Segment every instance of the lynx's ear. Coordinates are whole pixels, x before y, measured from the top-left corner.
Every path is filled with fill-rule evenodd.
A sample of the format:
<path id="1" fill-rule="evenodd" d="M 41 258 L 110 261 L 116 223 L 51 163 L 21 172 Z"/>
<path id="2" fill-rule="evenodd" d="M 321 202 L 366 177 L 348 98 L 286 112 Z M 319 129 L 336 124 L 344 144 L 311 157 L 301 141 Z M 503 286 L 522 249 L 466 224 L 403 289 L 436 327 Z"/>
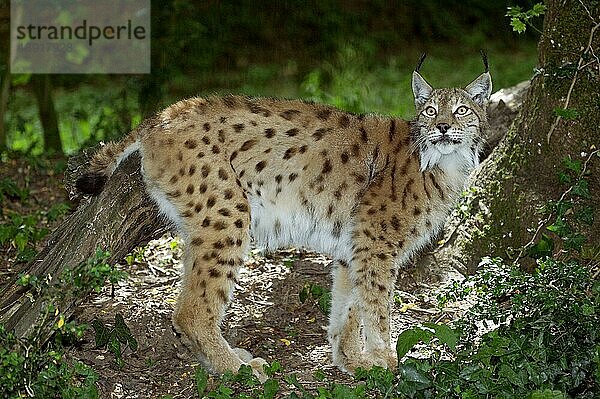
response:
<path id="1" fill-rule="evenodd" d="M 429 98 L 433 90 L 432 88 L 418 72 L 414 71 L 412 75 L 412 88 L 414 96 L 415 101 L 415 105 L 417 109 L 421 108 Z"/>
<path id="2" fill-rule="evenodd" d="M 491 75 L 486 71 L 469 84 L 465 89 L 472 99 L 478 104 L 483 107 L 488 101 L 490 97 L 492 89 L 492 84 Z"/>

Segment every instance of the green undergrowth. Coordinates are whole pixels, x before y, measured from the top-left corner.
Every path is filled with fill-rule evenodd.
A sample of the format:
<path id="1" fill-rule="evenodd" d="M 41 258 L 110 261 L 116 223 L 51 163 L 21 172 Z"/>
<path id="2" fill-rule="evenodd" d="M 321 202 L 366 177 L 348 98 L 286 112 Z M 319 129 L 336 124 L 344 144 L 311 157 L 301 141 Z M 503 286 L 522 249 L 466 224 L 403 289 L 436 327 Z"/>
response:
<path id="1" fill-rule="evenodd" d="M 546 258 L 538 260 L 538 268 L 530 274 L 498 259 L 485 259 L 478 273 L 445 289 L 439 297 L 441 307 L 455 301 L 468 301 L 474 304 L 454 325 L 427 323 L 405 330 L 399 337 L 396 349 L 401 362 L 396 372 L 377 367 L 370 370 L 358 370 L 351 385 L 329 382 L 322 371 L 313 376 L 320 382 L 317 389 L 313 384 L 301 383 L 296 375 L 286 373 L 277 362 L 264 369 L 269 379 L 261 384 L 246 365 L 237 374 L 227 373 L 223 377 L 211 379 L 201 367 L 196 370 L 196 386 L 199 397 L 226 399 L 231 398 L 267 398 L 284 397 L 292 399 L 351 398 L 527 398 L 536 399 L 597 398 L 600 392 L 600 282 L 593 280 L 587 267 L 574 262 L 566 262 Z M 413 357 L 428 352 L 428 357 Z"/>
<path id="2" fill-rule="evenodd" d="M 40 347 L 26 339 L 19 339 L 11 333 L 6 331 L 3 325 L 0 325 L 0 398 L 9 398 L 37 397 L 42 398 L 82 398 L 91 399 L 98 398 L 99 394 L 95 384 L 99 378 L 94 370 L 80 362 L 69 360 L 62 349 L 52 345 Z"/>
<path id="3" fill-rule="evenodd" d="M 17 263 L 26 262 L 34 258 L 37 253 L 36 246 L 42 239 L 48 235 L 49 230 L 46 226 L 66 214 L 71 207 L 65 203 L 57 203 L 46 211 L 37 211 L 24 215 L 11 211 L 6 211 L 5 216 L 5 222 L 0 227 L 0 245 L 9 245 L 14 248 L 17 254 L 15 260 Z"/>
<path id="4" fill-rule="evenodd" d="M 107 263 L 108 253 L 99 250 L 91 258 L 73 268 L 67 269 L 58 276 L 35 276 L 27 274 L 19 275 L 17 283 L 30 291 L 27 297 L 40 303 L 40 313 L 25 337 L 20 338 L 0 324 L 0 398 L 20 398 L 25 397 L 48 398 L 82 398 L 91 399 L 100 397 L 96 386 L 98 375 L 93 369 L 80 362 L 69 359 L 65 350 L 66 346 L 78 344 L 89 326 L 68 320 L 60 305 L 70 299 L 79 300 L 92 290 L 97 292 L 107 283 L 114 284 L 125 275 Z M 49 331 L 53 337 L 48 343 L 44 343 Z"/>
<path id="5" fill-rule="evenodd" d="M 61 160 L 51 162 L 43 157 L 27 156 L 19 165 L 33 173 L 24 173 L 22 179 L 18 182 L 9 177 L 0 178 L 0 247 L 4 247 L 5 253 L 17 263 L 30 261 L 36 255 L 40 242 L 50 233 L 49 226 L 60 219 L 70 211 L 71 207 L 67 202 L 58 202 L 51 205 L 45 204 L 31 192 L 30 185 L 33 179 L 39 178 L 38 173 L 45 177 L 50 174 L 54 176 L 63 172 L 65 165 Z M 9 161 L 14 157 L 21 155 L 13 152 L 8 153 L 0 153 L 0 162 Z"/>
<path id="6" fill-rule="evenodd" d="M 128 88 L 126 84 L 118 85 L 105 83 L 96 85 L 82 84 L 76 90 L 62 89 L 55 89 L 56 112 L 58 116 L 59 132 L 63 150 L 65 154 L 72 154 L 80 149 L 93 145 L 102 140 L 106 141 L 116 139 L 130 130 L 140 122 L 141 118 L 135 96 L 128 93 Z M 38 116 L 37 106 L 34 98 L 25 86 L 17 86 L 12 94 L 7 113 L 7 144 L 9 149 L 25 154 L 29 154 L 37 156 L 44 154 L 44 147 L 41 123 Z"/>

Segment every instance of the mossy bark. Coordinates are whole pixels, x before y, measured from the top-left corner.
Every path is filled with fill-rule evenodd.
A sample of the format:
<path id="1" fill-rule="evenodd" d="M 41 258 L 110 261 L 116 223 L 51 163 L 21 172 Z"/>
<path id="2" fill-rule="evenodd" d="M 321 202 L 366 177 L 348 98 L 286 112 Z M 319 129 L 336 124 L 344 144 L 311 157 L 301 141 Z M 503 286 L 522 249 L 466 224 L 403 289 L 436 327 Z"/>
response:
<path id="1" fill-rule="evenodd" d="M 469 200 L 471 214 L 463 222 L 454 245 L 454 256 L 470 272 L 474 271 L 483 256 L 517 257 L 519 249 L 533 238 L 542 218 L 541 211 L 549 202 L 558 200 L 569 186 L 559 180 L 563 158 L 569 157 L 583 162 L 600 144 L 600 88 L 598 55 L 600 55 L 600 28 L 592 29 L 600 22 L 599 1 L 549 0 L 547 4 L 543 33 L 538 47 L 539 59 L 538 71 L 533 80 L 517 121 L 483 166 L 476 177 L 475 184 L 479 189 L 471 194 Z M 598 211 L 600 196 L 600 158 L 595 156 L 590 159 L 587 169 L 592 208 Z M 588 246 L 600 246 L 600 215 L 596 215 L 594 223 L 584 228 Z M 558 107 L 576 110 L 577 116 L 573 119 L 557 119 L 555 111 Z M 543 225 L 540 231 L 547 231 Z"/>

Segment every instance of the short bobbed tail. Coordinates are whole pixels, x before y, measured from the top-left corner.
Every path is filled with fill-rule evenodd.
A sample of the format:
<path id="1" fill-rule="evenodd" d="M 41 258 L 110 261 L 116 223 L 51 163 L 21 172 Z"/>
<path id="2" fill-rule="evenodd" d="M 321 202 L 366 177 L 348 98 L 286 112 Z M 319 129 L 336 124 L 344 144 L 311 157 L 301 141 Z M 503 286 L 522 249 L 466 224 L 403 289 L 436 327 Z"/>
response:
<path id="1" fill-rule="evenodd" d="M 75 187 L 79 192 L 90 195 L 97 195 L 101 193 L 107 181 L 119 164 L 131 154 L 139 149 L 139 137 L 145 126 L 142 123 L 122 140 L 117 142 L 110 142 L 102 145 L 92 157 L 87 169 L 82 175 L 78 177 L 75 183 Z"/>

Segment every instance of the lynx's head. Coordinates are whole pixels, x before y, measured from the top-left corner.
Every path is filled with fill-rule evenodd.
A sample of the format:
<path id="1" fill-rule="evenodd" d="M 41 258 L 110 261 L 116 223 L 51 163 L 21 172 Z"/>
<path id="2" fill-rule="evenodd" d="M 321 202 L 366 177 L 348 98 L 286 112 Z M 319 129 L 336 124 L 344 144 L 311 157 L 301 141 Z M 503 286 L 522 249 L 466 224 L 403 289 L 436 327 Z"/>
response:
<path id="1" fill-rule="evenodd" d="M 421 172 L 437 166 L 443 169 L 459 169 L 468 172 L 479 164 L 479 155 L 483 142 L 483 132 L 488 126 L 486 114 L 486 108 L 492 89 L 492 83 L 485 54 L 482 53 L 486 71 L 464 88 L 433 89 L 419 73 L 419 69 L 424 59 L 424 54 L 412 76 L 412 86 L 417 114 L 413 127 L 413 151 L 420 151 L 420 160 Z"/>

